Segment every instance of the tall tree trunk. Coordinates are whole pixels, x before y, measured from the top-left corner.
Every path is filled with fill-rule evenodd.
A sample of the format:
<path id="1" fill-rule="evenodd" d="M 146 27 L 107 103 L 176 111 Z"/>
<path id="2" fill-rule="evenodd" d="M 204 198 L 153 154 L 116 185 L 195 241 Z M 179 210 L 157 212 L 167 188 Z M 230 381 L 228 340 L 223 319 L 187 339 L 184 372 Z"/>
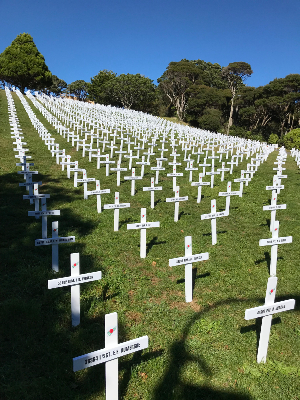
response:
<path id="1" fill-rule="evenodd" d="M 227 127 L 227 131 L 226 134 L 229 135 L 229 130 L 232 125 L 232 120 L 233 112 L 234 106 L 233 108 L 234 102 L 234 95 L 231 100 L 231 105 L 230 114 Z"/>

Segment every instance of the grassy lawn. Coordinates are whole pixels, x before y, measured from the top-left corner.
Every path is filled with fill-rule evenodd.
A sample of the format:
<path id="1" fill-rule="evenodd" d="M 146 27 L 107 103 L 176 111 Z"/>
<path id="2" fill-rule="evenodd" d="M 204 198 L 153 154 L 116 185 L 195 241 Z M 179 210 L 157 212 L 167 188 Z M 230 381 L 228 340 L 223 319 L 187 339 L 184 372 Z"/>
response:
<path id="1" fill-rule="evenodd" d="M 300 399 L 300 346 L 299 285 L 300 273 L 297 266 L 300 258 L 299 197 L 300 173 L 292 157 L 288 156 L 286 165 L 288 178 L 282 181 L 285 187 L 278 196 L 278 204 L 287 204 L 287 209 L 277 211 L 277 218 L 280 222 L 279 236 L 293 236 L 293 243 L 279 246 L 277 270 L 278 281 L 276 301 L 292 298 L 296 300 L 296 310 L 273 316 L 267 363 L 258 365 L 255 361 L 261 320 L 244 321 L 245 309 L 263 305 L 269 271 L 270 247 L 258 247 L 259 239 L 272 237 L 269 231 L 270 212 L 263 211 L 263 205 L 269 205 L 271 192 L 264 187 L 272 184 L 274 162 L 278 153 L 274 151 L 257 171 L 242 197 L 232 196 L 230 216 L 217 219 L 217 245 L 212 246 L 210 220 L 201 221 L 201 214 L 209 213 L 211 199 L 217 199 L 217 211 L 225 210 L 225 197 L 218 197 L 219 191 L 226 191 L 227 181 L 240 177 L 240 169 L 246 169 L 247 160 L 240 163 L 231 176 L 226 173 L 224 183 L 217 174 L 214 188 L 203 187 L 201 204 L 197 204 L 197 188 L 190 185 L 182 154 L 178 159 L 182 164 L 176 172 L 184 172 L 183 178 L 177 178 L 181 196 L 189 196 L 189 201 L 180 203 L 180 220 L 174 223 L 174 204 L 165 202 L 165 197 L 173 197 L 172 178 L 166 177 L 172 167 L 165 165 L 166 171 L 160 172 L 160 185 L 164 190 L 155 193 L 156 208 L 150 209 L 150 192 L 143 192 L 142 186 L 150 186 L 150 178 L 155 175 L 146 165 L 144 179 L 136 182 L 136 195 L 130 196 L 131 182 L 121 179 L 121 186 L 117 187 L 116 171 L 105 177 L 105 166 L 97 170 L 95 160 L 91 163 L 66 142 L 28 100 L 39 119 L 72 158 L 79 161 L 79 168 L 86 168 L 88 176 L 101 180 L 101 189 L 111 188 L 111 193 L 102 196 L 102 203 L 113 203 L 115 190 L 120 192 L 120 202 L 130 202 L 132 207 L 120 210 L 120 231 L 113 232 L 113 210 L 97 213 L 95 195 L 84 201 L 81 183 L 76 189 L 57 163 L 32 125 L 17 95 L 13 94 L 18 116 L 35 170 L 40 172 L 33 179 L 44 183 L 39 188 L 39 193 L 49 193 L 48 209 L 61 209 L 60 217 L 48 217 L 48 236 L 51 236 L 51 221 L 59 220 L 59 236 L 75 235 L 76 243 L 59 245 L 60 272 L 55 275 L 51 270 L 51 246 L 35 247 L 34 240 L 41 237 L 41 221 L 27 215 L 35 207 L 21 197 L 27 192 L 17 184 L 24 179 L 18 172 L 10 130 L 5 92 L 0 90 L 1 176 L 1 286 L 0 327 L 1 381 L 0 398 L 4 400 L 63 399 L 88 400 L 105 399 L 105 368 L 103 364 L 76 373 L 72 372 L 72 358 L 104 347 L 104 315 L 116 311 L 119 319 L 119 343 L 144 335 L 149 335 L 149 349 L 119 359 L 119 398 L 156 400 L 177 399 L 234 399 L 249 400 Z M 47 280 L 70 275 L 69 254 L 79 251 L 81 259 L 81 273 L 102 270 L 103 280 L 81 285 L 81 325 L 75 328 L 71 327 L 70 288 L 47 290 Z M 194 264 L 194 301 L 186 304 L 184 294 L 184 266 L 169 267 L 168 259 L 184 256 L 184 238 L 192 235 L 193 253 L 209 252 L 209 260 Z M 127 230 L 126 224 L 140 222 L 140 207 L 147 207 L 147 221 L 160 221 L 161 228 L 147 229 L 147 258 L 139 258 L 139 230 Z M 239 184 L 234 182 L 231 190 L 239 190 Z M 95 189 L 95 183 L 90 183 L 89 190 Z M 129 167 L 123 158 L 122 167 Z M 120 176 L 132 175 L 130 171 Z"/>

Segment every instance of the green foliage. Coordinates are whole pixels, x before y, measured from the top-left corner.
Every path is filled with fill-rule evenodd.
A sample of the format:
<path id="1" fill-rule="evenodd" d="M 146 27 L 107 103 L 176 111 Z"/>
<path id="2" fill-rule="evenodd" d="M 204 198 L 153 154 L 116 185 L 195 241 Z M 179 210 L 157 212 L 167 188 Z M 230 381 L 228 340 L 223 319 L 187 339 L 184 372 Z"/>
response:
<path id="1" fill-rule="evenodd" d="M 273 144 L 278 144 L 279 136 L 273 133 L 269 136 L 268 143 Z"/>
<path id="2" fill-rule="evenodd" d="M 23 93 L 26 88 L 36 90 L 47 88 L 52 84 L 51 72 L 49 70 L 42 55 L 38 50 L 31 36 L 28 33 L 24 33 L 17 36 L 10 46 L 6 48 L 2 54 L 0 54 L 0 79 L 18 87 Z"/>
<path id="3" fill-rule="evenodd" d="M 52 75 L 52 85 L 48 88 L 47 92 L 49 92 L 57 96 L 61 95 L 61 94 L 65 93 L 67 87 L 67 83 L 63 80 L 58 78 L 56 75 Z"/>
<path id="4" fill-rule="evenodd" d="M 299 150 L 300 148 L 300 128 L 299 128 L 292 130 L 284 136 L 283 140 L 284 146 L 288 149 L 295 148 Z"/>
<path id="5" fill-rule="evenodd" d="M 155 87 L 152 80 L 139 74 L 123 74 L 108 80 L 105 84 L 105 91 L 107 96 L 120 104 L 125 108 L 129 109 L 133 109 L 138 111 L 142 111 L 146 112 L 150 110 L 156 100 L 156 96 Z"/>
<path id="6" fill-rule="evenodd" d="M 0 352 L 4 361 L 0 366 L 0 398 L 8 400 L 80 400 L 105 400 L 105 366 L 99 365 L 76 373 L 72 372 L 72 358 L 104 347 L 104 314 L 117 311 L 119 319 L 119 343 L 145 335 L 149 335 L 149 349 L 119 359 L 119 395 L 121 399 L 166 400 L 220 399 L 225 400 L 278 400 L 297 399 L 300 393 L 299 372 L 300 343 L 299 324 L 299 271 L 295 266 L 299 257 L 299 200 L 297 195 L 300 182 L 299 169 L 292 157 L 287 156 L 285 189 L 281 191 L 281 202 L 287 204 L 288 210 L 278 211 L 280 222 L 280 236 L 293 236 L 293 243 L 278 247 L 277 277 L 278 281 L 276 300 L 296 298 L 296 309 L 273 317 L 267 363 L 256 364 L 257 339 L 260 334 L 260 323 L 244 320 L 244 310 L 263 304 L 269 271 L 270 248 L 259 247 L 259 239 L 269 237 L 269 213 L 263 210 L 263 205 L 269 204 L 270 193 L 264 189 L 272 180 L 277 152 L 272 153 L 260 166 L 241 197 L 232 197 L 229 217 L 217 220 L 218 244 L 212 247 L 210 221 L 200 221 L 201 214 L 210 212 L 211 200 L 226 189 L 226 180 L 238 178 L 249 162 L 245 158 L 222 183 L 216 175 L 214 188 L 203 187 L 201 204 L 196 204 L 197 188 L 190 185 L 187 175 L 179 180 L 181 195 L 189 195 L 189 201 L 180 203 L 180 220 L 174 224 L 174 204 L 164 202 L 166 197 L 173 197 L 172 178 L 166 177 L 168 170 L 160 172 L 160 181 L 165 191 L 155 193 L 156 207 L 150 210 L 150 193 L 142 191 L 142 186 L 149 185 L 153 170 L 146 166 L 144 180 L 136 181 L 136 195 L 131 197 L 130 182 L 121 182 L 121 188 L 116 186 L 116 172 L 105 175 L 105 168 L 97 169 L 95 162 L 90 162 L 72 147 L 63 136 L 56 134 L 56 140 L 89 176 L 101 180 L 101 189 L 110 188 L 112 193 L 103 196 L 103 203 L 113 203 L 115 190 L 120 192 L 122 202 L 131 202 L 131 207 L 120 211 L 120 230 L 113 232 L 113 212 L 109 210 L 97 213 L 95 195 L 83 201 L 83 186 L 74 187 L 73 180 L 69 180 L 51 155 L 31 123 L 17 96 L 13 94 L 19 120 L 35 164 L 34 169 L 40 172 L 34 179 L 44 181 L 40 193 L 50 193 L 48 209 L 61 209 L 59 220 L 60 236 L 76 235 L 76 243 L 61 245 L 59 250 L 60 272 L 55 274 L 51 270 L 51 246 L 35 247 L 33 241 L 41 235 L 41 221 L 27 215 L 35 207 L 21 197 L 27 191 L 17 185 L 22 180 L 17 173 L 10 130 L 5 94 L 0 90 L 0 128 L 2 152 L 1 169 L 1 244 L 1 263 Z M 102 270 L 102 280 L 81 285 L 81 324 L 72 329 L 70 310 L 70 288 L 47 290 L 47 280 L 70 275 L 70 256 L 71 252 L 80 252 L 81 273 Z M 194 254 L 209 251 L 209 260 L 193 264 L 194 286 L 192 303 L 185 303 L 184 266 L 168 268 L 168 259 L 184 255 L 184 238 L 187 234 L 192 236 Z M 161 227 L 147 230 L 147 258 L 139 258 L 139 231 L 127 231 L 126 224 L 140 221 L 140 207 L 147 207 L 147 221 L 161 221 Z M 47 129 L 54 129 L 33 106 L 34 112 Z M 185 173 L 184 152 L 180 153 L 178 171 Z M 218 211 L 225 208 L 225 198 L 220 198 L 217 202 Z M 49 216 L 47 229 L 56 218 Z M 128 167 L 128 160 L 124 159 L 121 166 Z M 222 165 L 216 159 L 215 169 Z"/>
<path id="7" fill-rule="evenodd" d="M 221 127 L 221 119 L 222 115 L 221 111 L 214 109 L 206 108 L 204 111 L 202 116 L 198 119 L 199 127 L 199 128 L 207 130 L 214 132 L 219 132 Z"/>
<path id="8" fill-rule="evenodd" d="M 83 80 L 76 80 L 67 86 L 67 92 L 71 95 L 75 96 L 78 100 L 83 101 L 87 98 L 90 86 L 90 83 L 86 82 Z"/>
<path id="9" fill-rule="evenodd" d="M 101 70 L 98 74 L 91 78 L 91 86 L 90 84 L 88 99 L 94 101 L 94 102 L 106 105 L 119 105 L 118 103 L 116 104 L 115 100 L 110 97 L 109 96 L 106 89 L 106 84 L 108 83 L 116 77 L 116 73 L 112 71 L 105 70 Z"/>

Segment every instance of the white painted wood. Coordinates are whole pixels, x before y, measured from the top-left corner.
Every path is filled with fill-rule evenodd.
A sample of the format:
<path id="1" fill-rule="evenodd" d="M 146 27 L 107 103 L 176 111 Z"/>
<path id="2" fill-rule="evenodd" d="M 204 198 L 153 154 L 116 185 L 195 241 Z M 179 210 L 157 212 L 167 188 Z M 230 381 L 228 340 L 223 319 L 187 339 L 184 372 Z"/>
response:
<path id="1" fill-rule="evenodd" d="M 215 245 L 217 242 L 216 222 L 216 218 L 212 218 L 211 221 L 212 240 L 212 245 Z M 216 213 L 216 200 L 214 199 L 215 200 L 211 200 L 211 213 Z"/>
<path id="2" fill-rule="evenodd" d="M 186 302 L 191 302 L 193 298 L 192 281 L 192 263 L 195 262 L 207 260 L 209 259 L 209 253 L 202 253 L 194 255 L 192 253 L 192 236 L 185 236 L 185 255 L 186 256 L 172 259 L 169 259 L 169 266 L 171 267 L 179 265 L 185 265 L 185 298 Z"/>
<path id="3" fill-rule="evenodd" d="M 114 359 L 105 363 L 106 388 L 106 400 L 118 400 L 118 358 Z M 118 345 L 118 319 L 116 311 L 115 313 L 107 314 L 105 316 L 105 348 L 109 349 L 117 345 Z"/>
<path id="4" fill-rule="evenodd" d="M 52 244 L 52 269 L 56 272 L 60 271 L 59 270 L 59 259 L 58 248 L 58 244 Z M 53 239 L 57 239 L 58 237 L 58 221 L 54 221 L 53 223 L 52 221 L 52 237 Z"/>
<path id="5" fill-rule="evenodd" d="M 80 285 L 78 284 L 71 287 L 71 310 L 72 322 L 72 326 L 76 326 L 80 324 Z M 71 273 L 71 277 L 79 276 L 80 274 L 80 257 L 79 253 L 71 253 L 70 255 Z"/>

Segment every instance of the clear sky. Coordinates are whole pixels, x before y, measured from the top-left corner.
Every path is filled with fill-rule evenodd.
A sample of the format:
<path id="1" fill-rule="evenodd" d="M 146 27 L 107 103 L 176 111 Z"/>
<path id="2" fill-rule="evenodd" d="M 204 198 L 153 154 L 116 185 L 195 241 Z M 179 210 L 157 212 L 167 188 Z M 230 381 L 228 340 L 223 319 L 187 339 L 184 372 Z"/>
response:
<path id="1" fill-rule="evenodd" d="M 150 78 L 156 83 L 171 61 L 179 61 L 184 58 L 191 60 L 200 59 L 225 66 L 231 62 L 242 61 L 249 63 L 253 70 L 253 75 L 245 82 L 251 86 L 260 86 L 268 83 L 275 78 L 280 78 L 292 73 L 300 73 L 300 0 L 294 0 L 171 0 L 106 0 L 71 0 L 1 0 L 0 5 L 0 53 L 11 44 L 18 34 L 25 32 L 31 35 L 38 49 L 42 53 L 51 72 L 68 83 L 81 79 L 88 81 L 102 69 L 111 70 L 118 74 L 125 73 L 140 74 Z"/>

